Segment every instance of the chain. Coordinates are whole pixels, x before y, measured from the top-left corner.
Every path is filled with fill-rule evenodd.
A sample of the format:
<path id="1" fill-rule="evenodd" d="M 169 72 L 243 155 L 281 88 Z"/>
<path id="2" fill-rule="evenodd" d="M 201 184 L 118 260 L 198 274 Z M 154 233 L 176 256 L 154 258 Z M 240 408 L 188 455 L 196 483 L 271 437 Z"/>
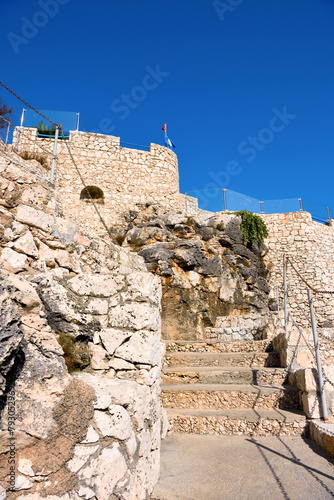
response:
<path id="1" fill-rule="evenodd" d="M 317 290 L 312 287 L 301 275 L 297 269 L 296 269 L 289 256 L 287 256 L 287 262 L 289 262 L 291 266 L 298 276 L 304 283 L 304 284 L 316 294 L 334 294 L 334 290 L 329 291 L 321 290 Z"/>
<path id="2" fill-rule="evenodd" d="M 98 216 L 102 224 L 106 230 L 111 240 L 114 241 L 114 239 L 107 226 L 91 195 L 89 191 L 87 191 L 91 201 Z M 82 184 L 85 188 L 87 187 L 85 183 L 84 179 L 75 161 L 69 146 L 67 142 L 65 142 L 66 147 L 69 153 L 71 159 L 80 179 Z"/>
<path id="3" fill-rule="evenodd" d="M 0 85 L 4 88 L 15 97 L 19 100 L 25 105 L 31 109 L 39 115 L 58 128 L 62 127 L 61 126 L 51 120 L 43 114 L 37 110 L 23 99 L 19 96 L 2 82 L 0 80 Z"/>
<path id="4" fill-rule="evenodd" d="M 21 162 L 13 158 L 7 153 L 5 153 L 0 150 L 0 156 L 4 158 L 10 162 L 11 163 L 15 164 L 32 173 L 44 184 L 47 184 L 48 188 L 50 188 L 49 184 L 52 184 L 50 180 L 44 177 L 40 174 L 34 170 L 25 165 Z"/>

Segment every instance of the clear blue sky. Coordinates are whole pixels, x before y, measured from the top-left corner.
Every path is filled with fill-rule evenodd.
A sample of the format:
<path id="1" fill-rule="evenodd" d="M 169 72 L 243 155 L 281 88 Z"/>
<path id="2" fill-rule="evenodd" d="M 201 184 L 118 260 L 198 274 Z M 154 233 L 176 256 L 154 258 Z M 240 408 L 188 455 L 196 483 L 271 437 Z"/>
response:
<path id="1" fill-rule="evenodd" d="M 85 0 L 1 0 L 1 80 L 39 109 L 81 111 L 81 130 L 106 132 L 121 137 L 122 141 L 138 144 L 163 143 L 162 125 L 167 122 L 169 136 L 176 145 L 180 171 L 180 186 L 182 192 L 209 187 L 216 184 L 262 199 L 302 197 L 334 207 L 334 0 L 322 0 L 184 0 L 162 2 L 147 0 L 100 0 L 96 2 Z M 0 91 L 2 98 L 15 106 L 15 119 L 19 119 L 22 107 L 4 91 Z M 41 16 L 42 4 L 49 13 Z"/>

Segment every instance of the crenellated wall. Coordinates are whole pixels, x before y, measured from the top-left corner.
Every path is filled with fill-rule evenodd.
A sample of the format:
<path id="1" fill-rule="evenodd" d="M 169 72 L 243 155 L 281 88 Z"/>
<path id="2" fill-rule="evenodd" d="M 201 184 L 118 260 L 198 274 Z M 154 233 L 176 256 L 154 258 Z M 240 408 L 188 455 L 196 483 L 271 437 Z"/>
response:
<path id="1" fill-rule="evenodd" d="M 99 209 L 108 226 L 122 223 L 122 214 L 129 209 L 136 209 L 136 205 L 150 202 L 157 203 L 172 209 L 185 209 L 185 197 L 179 193 L 179 180 L 178 163 L 176 154 L 168 148 L 155 144 L 150 144 L 149 151 L 120 147 L 120 137 L 108 136 L 100 134 L 71 131 L 69 141 L 59 140 L 58 145 L 58 156 L 56 172 L 57 177 L 56 186 L 66 217 L 95 233 L 105 232 L 97 216 L 90 199 L 81 199 L 80 196 L 84 186 L 75 168 L 66 145 L 67 143 L 86 186 L 94 186 L 103 191 L 103 198 L 96 201 Z M 14 133 L 13 144 L 15 148 L 18 142 L 18 153 L 28 152 L 45 156 L 50 168 L 54 139 L 37 137 L 37 128 L 17 128 Z"/>

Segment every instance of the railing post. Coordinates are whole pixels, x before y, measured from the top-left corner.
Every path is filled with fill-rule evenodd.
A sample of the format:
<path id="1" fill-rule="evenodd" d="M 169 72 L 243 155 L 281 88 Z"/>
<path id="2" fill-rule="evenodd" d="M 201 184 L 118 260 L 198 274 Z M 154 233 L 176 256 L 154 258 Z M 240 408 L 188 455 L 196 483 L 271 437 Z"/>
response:
<path id="1" fill-rule="evenodd" d="M 304 211 L 303 208 L 302 198 L 297 199 L 299 200 L 300 204 L 300 211 Z"/>
<path id="2" fill-rule="evenodd" d="M 7 150 L 8 140 L 9 133 L 10 127 L 10 123 L 9 125 L 8 123 L 7 128 L 5 143 L 5 150 Z"/>
<path id="3" fill-rule="evenodd" d="M 331 225 L 330 209 L 329 207 L 328 207 L 326 207 L 327 211 L 328 219 L 328 225 Z"/>
<path id="4" fill-rule="evenodd" d="M 79 125 L 80 113 L 77 113 L 77 129 L 75 130 L 79 131 Z"/>
<path id="5" fill-rule="evenodd" d="M 59 131 L 58 126 L 55 131 L 55 137 L 54 144 L 52 161 L 51 172 L 51 182 L 54 182 L 55 172 L 55 168 L 57 156 L 57 145 L 58 141 Z"/>
<path id="6" fill-rule="evenodd" d="M 224 211 L 228 210 L 227 209 L 226 200 L 226 190 L 227 189 L 223 188 L 223 197 L 224 207 Z"/>
<path id="7" fill-rule="evenodd" d="M 315 348 L 315 353 L 317 365 L 319 382 L 320 389 L 320 393 L 322 412 L 322 416 L 323 420 L 328 420 L 328 415 L 325 395 L 323 377 L 322 372 L 322 368 L 319 350 L 318 338 L 313 306 L 313 300 L 312 295 L 310 289 L 308 289 L 308 299 L 309 303 L 311 320 L 313 336 Z"/>
<path id="8" fill-rule="evenodd" d="M 286 257 L 287 256 L 283 255 L 283 277 L 284 297 L 284 325 L 285 331 L 287 334 L 288 326 L 288 321 L 287 302 L 287 289 L 286 270 Z"/>
<path id="9" fill-rule="evenodd" d="M 279 323 L 279 327 L 283 326 L 282 325 L 281 319 L 280 316 L 280 311 L 279 296 L 278 285 L 276 285 L 276 290 L 277 306 L 278 317 Z"/>
<path id="10" fill-rule="evenodd" d="M 263 201 L 259 201 L 260 205 L 260 213 L 263 214 L 264 213 L 263 208 Z"/>

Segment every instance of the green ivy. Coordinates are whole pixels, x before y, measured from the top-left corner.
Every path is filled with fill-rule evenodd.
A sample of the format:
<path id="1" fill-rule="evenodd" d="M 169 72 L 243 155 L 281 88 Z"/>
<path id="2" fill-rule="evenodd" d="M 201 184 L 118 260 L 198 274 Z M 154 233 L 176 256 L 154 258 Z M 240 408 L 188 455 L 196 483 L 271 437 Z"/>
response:
<path id="1" fill-rule="evenodd" d="M 243 238 L 244 244 L 252 244 L 257 243 L 261 244 L 268 235 L 268 231 L 265 223 L 261 217 L 251 212 L 244 210 L 238 212 L 234 212 L 241 217 L 241 222 L 240 227 L 243 232 Z"/>

